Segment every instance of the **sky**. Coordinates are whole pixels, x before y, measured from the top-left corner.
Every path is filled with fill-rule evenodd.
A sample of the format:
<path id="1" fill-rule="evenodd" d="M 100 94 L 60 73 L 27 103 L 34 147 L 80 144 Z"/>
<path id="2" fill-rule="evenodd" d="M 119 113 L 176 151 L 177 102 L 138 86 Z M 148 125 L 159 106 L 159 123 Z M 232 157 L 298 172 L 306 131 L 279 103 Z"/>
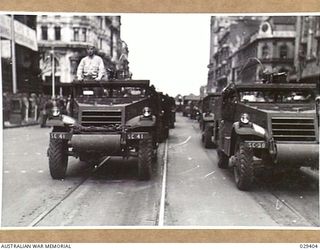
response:
<path id="1" fill-rule="evenodd" d="M 127 43 L 129 50 L 129 67 L 133 75 L 132 79 L 148 79 L 157 89 L 174 97 L 178 94 L 187 95 L 191 93 L 199 95 L 200 86 L 207 84 L 210 44 L 210 16 L 205 14 L 123 14 L 121 17 L 121 39 Z"/>

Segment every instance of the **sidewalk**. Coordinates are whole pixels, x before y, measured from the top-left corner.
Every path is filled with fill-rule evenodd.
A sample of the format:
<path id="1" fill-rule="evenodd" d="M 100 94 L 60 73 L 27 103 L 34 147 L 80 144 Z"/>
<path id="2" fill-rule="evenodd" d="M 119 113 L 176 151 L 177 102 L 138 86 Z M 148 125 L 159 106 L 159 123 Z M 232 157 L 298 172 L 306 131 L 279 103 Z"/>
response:
<path id="1" fill-rule="evenodd" d="M 3 125 L 3 129 L 16 128 L 22 127 L 29 126 L 39 125 L 39 122 L 31 119 L 27 121 L 24 121 L 20 124 L 12 124 L 8 121 L 5 121 Z"/>

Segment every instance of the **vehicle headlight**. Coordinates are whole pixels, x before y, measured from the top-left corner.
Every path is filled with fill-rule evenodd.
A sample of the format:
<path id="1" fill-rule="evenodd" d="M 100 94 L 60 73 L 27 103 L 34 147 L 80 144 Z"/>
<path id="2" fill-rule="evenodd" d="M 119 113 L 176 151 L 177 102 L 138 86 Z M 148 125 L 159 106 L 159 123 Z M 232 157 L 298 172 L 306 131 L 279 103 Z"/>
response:
<path id="1" fill-rule="evenodd" d="M 248 114 L 247 113 L 243 113 L 243 115 L 242 113 L 240 119 L 241 123 L 245 124 L 249 124 L 250 120 L 250 118 Z"/>
<path id="2" fill-rule="evenodd" d="M 55 117 L 59 116 L 60 115 L 60 111 L 58 107 L 56 107 L 56 106 L 52 108 L 52 116 Z"/>
<path id="3" fill-rule="evenodd" d="M 144 118 L 148 118 L 151 117 L 151 109 L 148 107 L 144 107 L 142 113 Z"/>
<path id="4" fill-rule="evenodd" d="M 76 122 L 76 120 L 71 117 L 64 115 L 62 115 L 62 122 L 68 125 L 74 125 Z"/>

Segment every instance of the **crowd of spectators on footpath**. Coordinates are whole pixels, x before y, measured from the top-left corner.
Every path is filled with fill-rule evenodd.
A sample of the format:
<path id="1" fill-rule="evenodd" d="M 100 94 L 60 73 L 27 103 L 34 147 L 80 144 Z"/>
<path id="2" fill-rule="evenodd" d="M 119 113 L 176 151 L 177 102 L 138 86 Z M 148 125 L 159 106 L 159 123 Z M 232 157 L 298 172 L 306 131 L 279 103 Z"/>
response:
<path id="1" fill-rule="evenodd" d="M 14 94 L 5 92 L 3 94 L 3 128 L 23 125 L 34 124 L 38 124 L 42 127 L 46 127 L 46 122 L 53 106 L 52 97 L 51 95 L 39 94 L 33 93 L 29 94 L 23 93 Z M 63 96 L 57 96 L 57 104 L 62 112 L 62 113 L 66 113 L 68 98 Z"/>

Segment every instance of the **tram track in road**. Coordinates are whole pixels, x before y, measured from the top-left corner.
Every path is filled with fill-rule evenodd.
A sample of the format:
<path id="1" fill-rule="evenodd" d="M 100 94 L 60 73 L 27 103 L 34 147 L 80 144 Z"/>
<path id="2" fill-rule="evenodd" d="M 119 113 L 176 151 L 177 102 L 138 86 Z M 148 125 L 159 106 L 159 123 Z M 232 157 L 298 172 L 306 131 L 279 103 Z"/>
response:
<path id="1" fill-rule="evenodd" d="M 114 161 L 109 161 L 113 157 L 105 157 L 97 165 L 87 165 L 93 169 L 88 171 L 79 181 L 79 182 L 68 190 L 52 204 L 46 208 L 34 219 L 29 224 L 28 222 L 27 227 L 35 227 L 45 225 L 52 225 L 53 218 L 58 215 L 65 216 L 60 212 L 61 208 L 66 208 L 72 206 L 72 199 L 80 193 L 83 187 L 87 186 L 87 184 L 97 171 L 99 173 L 101 168 L 108 168 L 110 164 L 112 172 L 114 169 Z M 148 218 L 153 221 L 153 226 L 163 226 L 164 224 L 166 200 L 166 183 L 168 155 L 168 141 L 167 139 L 162 147 L 160 160 L 157 164 L 159 169 L 154 177 L 150 181 L 154 181 L 159 184 L 144 184 L 144 182 L 140 182 L 135 185 L 130 184 L 130 181 L 128 182 L 130 187 L 144 188 L 149 187 L 151 193 L 155 191 L 157 194 L 152 196 L 157 198 L 154 202 L 155 206 L 153 212 L 153 216 L 151 216 L 152 213 L 140 214 L 138 212 L 138 216 L 146 225 L 145 218 Z M 147 195 L 150 191 L 143 191 L 136 199 L 138 202 L 127 207 L 133 208 L 132 213 L 142 210 L 137 208 L 142 206 L 141 202 L 149 197 L 144 195 Z M 123 205 L 123 197 L 129 195 L 125 193 L 126 187 L 120 191 L 114 190 L 110 196 L 109 196 L 111 200 L 120 198 L 118 201 Z M 135 220 L 130 217 L 127 218 L 124 214 L 119 217 L 119 225 L 126 224 L 130 224 L 130 221 L 134 221 L 138 223 L 133 225 L 139 225 L 139 219 Z M 157 190 L 152 191 L 152 187 L 158 187 Z M 82 204 L 81 199 L 75 204 Z M 126 212 L 126 204 L 123 210 L 123 212 Z M 133 194 L 138 191 L 133 190 Z M 121 193 L 121 196 L 116 196 Z M 68 216 L 71 216 L 68 211 Z M 117 222 L 117 219 L 113 220 Z"/>
<path id="2" fill-rule="evenodd" d="M 159 213 L 157 222 L 157 226 L 164 226 L 165 209 L 166 201 L 165 203 L 166 195 L 166 184 L 167 172 L 168 154 L 168 140 L 167 138 L 165 145 L 164 163 L 163 166 L 162 182 L 161 191 L 161 196 L 160 200 Z"/>
<path id="3" fill-rule="evenodd" d="M 277 181 L 273 179 L 269 180 L 264 177 L 257 178 L 251 190 L 247 192 L 266 212 L 279 226 L 302 227 L 319 227 L 320 223 L 319 218 L 319 208 L 315 205 L 318 200 L 318 194 L 315 186 L 318 181 L 319 180 L 301 170 L 301 175 L 289 177 L 285 176 Z M 216 168 L 215 171 L 221 171 L 224 176 L 234 187 L 236 190 L 232 168 L 229 168 L 227 171 Z M 217 163 L 213 155 L 217 154 L 214 150 L 209 149 L 206 153 L 213 165 Z"/>
<path id="4" fill-rule="evenodd" d="M 302 215 L 296 208 L 284 199 L 279 195 L 274 192 L 271 191 L 270 194 L 276 198 L 276 203 L 275 208 L 277 209 L 281 209 L 283 205 L 284 206 L 293 214 L 292 218 L 292 222 L 295 222 L 300 221 L 306 224 L 310 224 L 310 226 L 317 227 L 319 227 L 319 223 L 317 223 L 311 220 L 306 216 Z M 294 219 L 295 216 L 298 219 Z"/>
<path id="5" fill-rule="evenodd" d="M 273 203 L 277 204 L 273 206 L 278 210 L 286 210 L 290 215 L 292 226 L 300 222 L 304 226 L 320 227 L 319 214 L 319 200 L 318 196 L 319 196 L 318 186 L 319 178 L 315 178 L 315 175 L 312 175 L 308 172 L 301 170 L 298 174 L 286 176 L 281 179 L 279 184 L 266 183 L 266 187 L 267 191 L 274 197 Z"/>
<path id="6" fill-rule="evenodd" d="M 70 190 L 61 198 L 53 205 L 48 209 L 47 209 L 43 212 L 36 218 L 30 223 L 29 223 L 28 227 L 35 227 L 51 213 L 69 197 L 85 183 L 97 170 L 109 160 L 112 158 L 109 156 L 107 156 L 98 164 L 93 165 L 93 170 L 88 173 L 77 185 Z"/>

